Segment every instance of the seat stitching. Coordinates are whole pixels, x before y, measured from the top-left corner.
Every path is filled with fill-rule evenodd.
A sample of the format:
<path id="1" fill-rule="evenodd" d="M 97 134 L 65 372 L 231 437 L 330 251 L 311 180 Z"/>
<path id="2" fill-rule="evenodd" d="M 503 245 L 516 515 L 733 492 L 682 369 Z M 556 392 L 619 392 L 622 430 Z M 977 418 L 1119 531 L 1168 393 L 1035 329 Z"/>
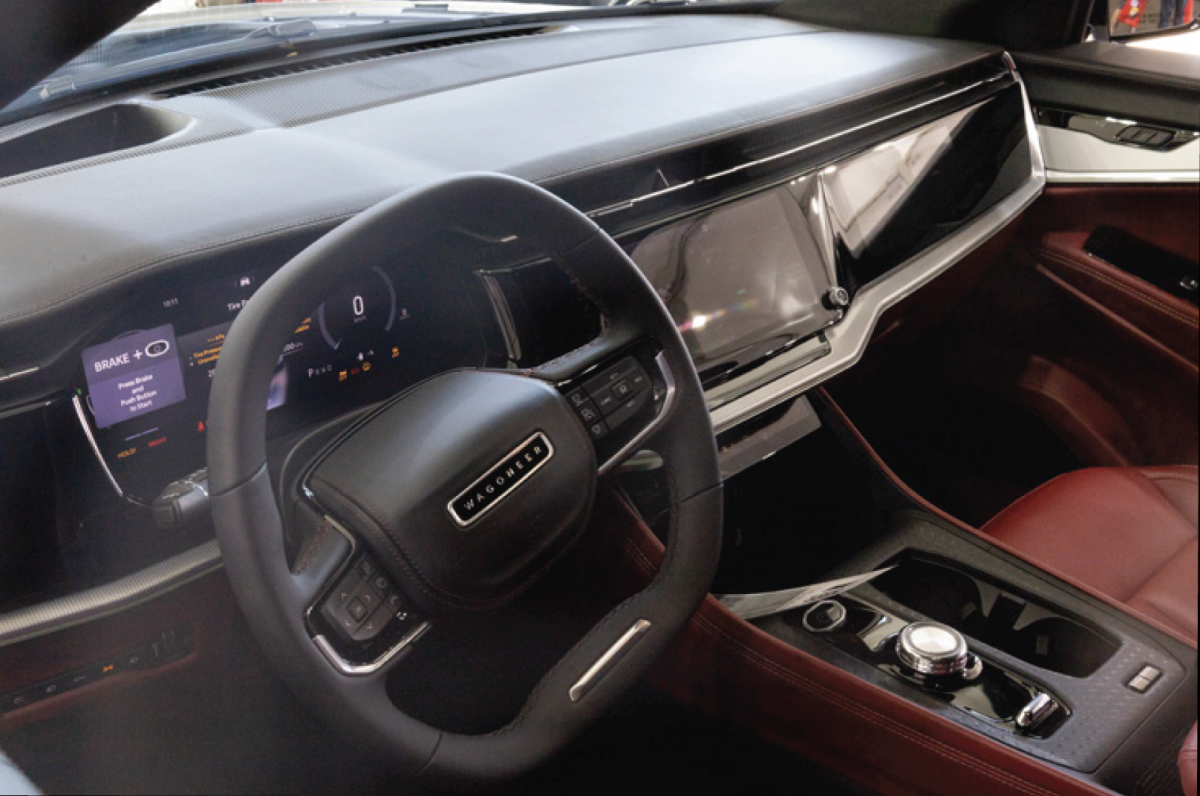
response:
<path id="1" fill-rule="evenodd" d="M 1093 268 L 1052 250 L 1043 248 L 1039 251 L 1044 257 L 1083 274 L 1092 277 L 1125 294 L 1151 307 L 1172 318 L 1192 327 L 1200 326 L 1199 321 L 1144 294 Z"/>

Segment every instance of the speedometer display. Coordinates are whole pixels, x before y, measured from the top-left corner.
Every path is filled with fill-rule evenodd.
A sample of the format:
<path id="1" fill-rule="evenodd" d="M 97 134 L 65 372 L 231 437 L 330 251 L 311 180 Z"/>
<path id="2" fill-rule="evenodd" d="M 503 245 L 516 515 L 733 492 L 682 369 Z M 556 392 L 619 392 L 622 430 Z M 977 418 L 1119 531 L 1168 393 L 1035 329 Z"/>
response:
<path id="1" fill-rule="evenodd" d="M 336 295 L 320 305 L 317 315 L 322 336 L 331 349 L 338 351 L 368 347 L 385 338 L 394 329 L 398 312 L 396 291 L 391 278 L 377 266 L 365 277 L 355 280 L 342 288 Z M 405 307 L 402 318 L 407 320 L 410 314 Z"/>

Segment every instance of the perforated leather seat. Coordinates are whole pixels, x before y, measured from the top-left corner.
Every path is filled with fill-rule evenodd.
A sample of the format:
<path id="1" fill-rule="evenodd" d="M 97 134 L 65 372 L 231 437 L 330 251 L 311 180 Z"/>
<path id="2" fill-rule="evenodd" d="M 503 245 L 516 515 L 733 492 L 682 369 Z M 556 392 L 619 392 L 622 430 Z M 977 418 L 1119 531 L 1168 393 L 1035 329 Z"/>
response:
<path id="1" fill-rule="evenodd" d="M 1147 468 L 1094 468 L 1069 473 L 1048 483 L 1017 501 L 984 527 L 985 532 L 1024 552 L 1030 559 L 1089 586 L 1182 633 L 1195 643 L 1197 638 L 1198 562 L 1197 524 L 1198 482 L 1196 467 L 1174 466 Z"/>

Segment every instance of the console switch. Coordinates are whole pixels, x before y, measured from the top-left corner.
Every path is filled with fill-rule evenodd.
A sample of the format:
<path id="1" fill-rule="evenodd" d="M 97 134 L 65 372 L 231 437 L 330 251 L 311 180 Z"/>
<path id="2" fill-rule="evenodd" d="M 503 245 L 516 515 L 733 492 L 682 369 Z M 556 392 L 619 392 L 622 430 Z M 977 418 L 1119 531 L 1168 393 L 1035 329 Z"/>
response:
<path id="1" fill-rule="evenodd" d="M 1146 665 L 1126 686 L 1138 693 L 1145 693 L 1156 682 L 1162 677 L 1162 671 L 1153 666 Z"/>

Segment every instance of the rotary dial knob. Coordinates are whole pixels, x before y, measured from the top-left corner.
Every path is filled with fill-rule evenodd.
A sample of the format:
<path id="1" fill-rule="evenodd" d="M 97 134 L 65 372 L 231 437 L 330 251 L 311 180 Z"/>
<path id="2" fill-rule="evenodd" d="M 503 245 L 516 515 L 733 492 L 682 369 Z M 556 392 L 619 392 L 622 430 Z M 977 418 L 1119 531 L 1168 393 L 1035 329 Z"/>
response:
<path id="1" fill-rule="evenodd" d="M 912 623 L 902 630 L 897 641 L 897 656 L 904 666 L 921 675 L 939 677 L 957 675 L 969 680 L 977 678 L 982 670 L 982 661 L 969 650 L 966 640 L 959 632 L 948 626 L 934 622 L 922 621 Z"/>

